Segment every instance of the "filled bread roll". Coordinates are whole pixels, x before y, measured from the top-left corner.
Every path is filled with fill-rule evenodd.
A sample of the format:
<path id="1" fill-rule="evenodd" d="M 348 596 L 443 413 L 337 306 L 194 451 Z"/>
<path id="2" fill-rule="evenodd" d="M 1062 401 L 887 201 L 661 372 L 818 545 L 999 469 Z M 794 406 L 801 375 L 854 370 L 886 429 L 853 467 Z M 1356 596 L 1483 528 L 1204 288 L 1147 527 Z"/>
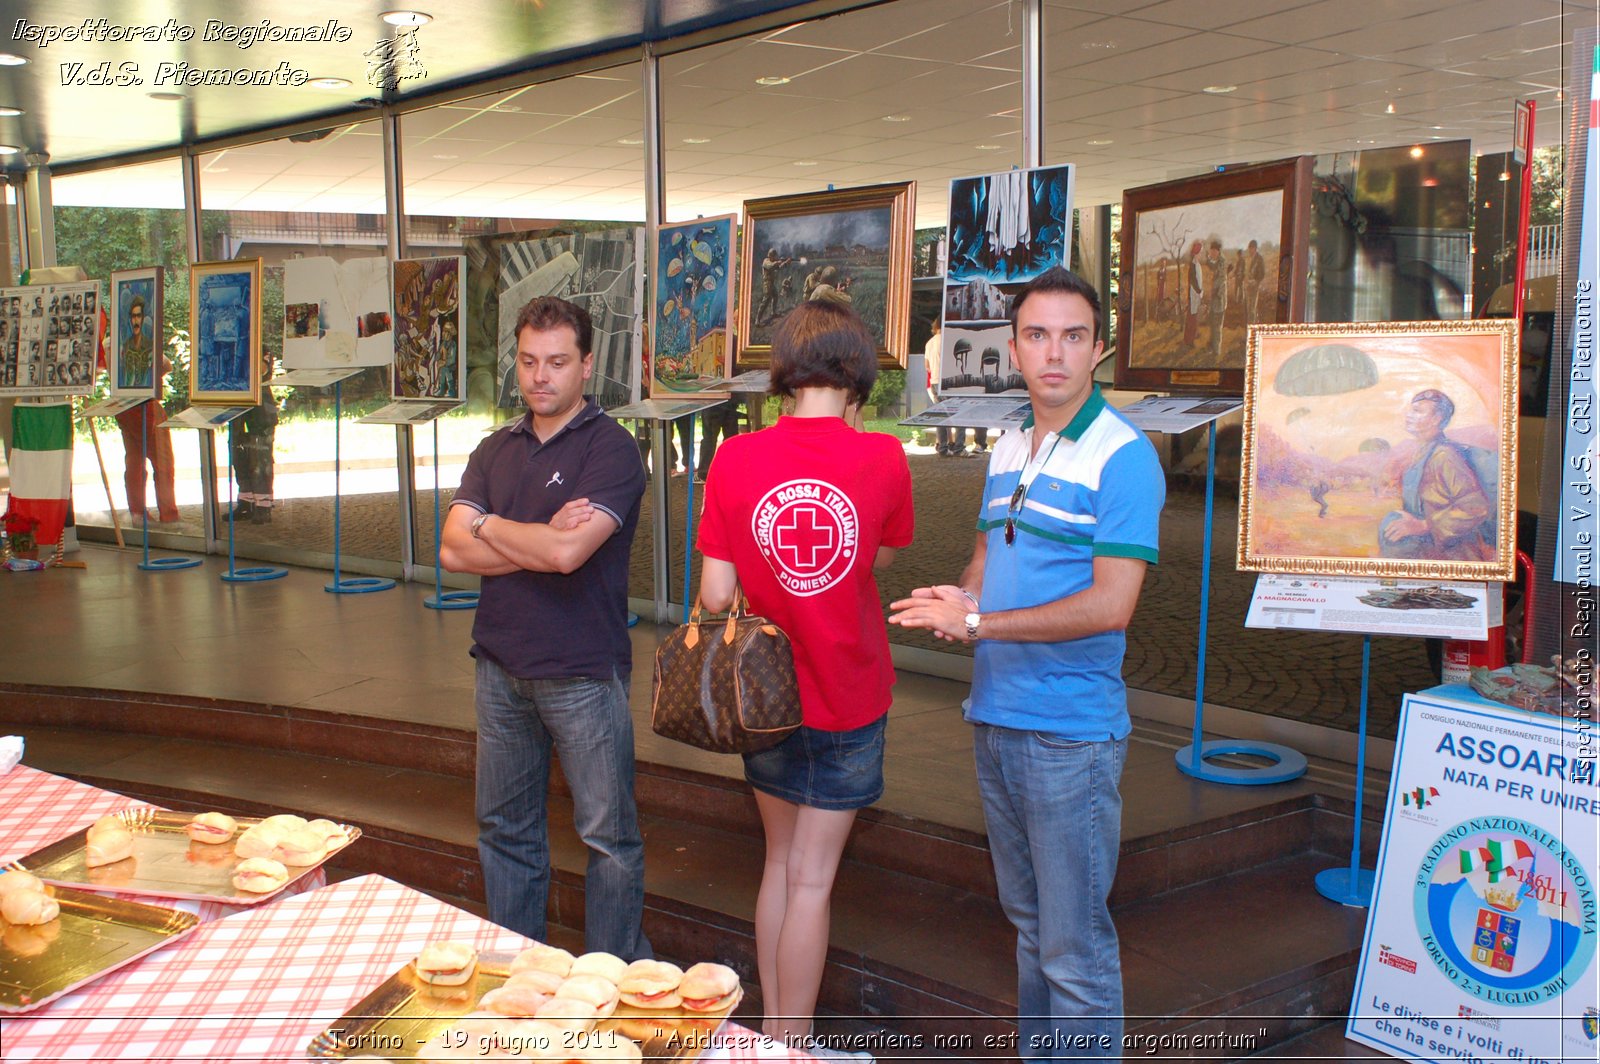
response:
<path id="1" fill-rule="evenodd" d="M 267 858 L 251 858 L 240 862 L 232 878 L 232 883 L 236 889 L 251 893 L 269 893 L 278 889 L 286 883 L 288 878 L 287 870 L 281 862 Z"/>
<path id="2" fill-rule="evenodd" d="M 316 864 L 326 858 L 327 852 L 324 835 L 307 827 L 287 829 L 278 840 L 273 853 L 274 858 L 288 865 L 307 866 Z"/>
<path id="3" fill-rule="evenodd" d="M 561 1028 L 573 1031 L 590 1031 L 595 1027 L 600 1017 L 599 1010 L 593 1003 L 569 997 L 553 997 L 545 1002 L 537 1011 L 536 1015 L 539 1019 Z"/>
<path id="4" fill-rule="evenodd" d="M 541 943 L 536 943 L 516 957 L 509 968 L 514 973 L 526 970 L 536 970 L 549 972 L 564 978 L 569 974 L 574 961 L 573 955 L 564 949 Z"/>
<path id="5" fill-rule="evenodd" d="M 443 942 L 427 945 L 419 954 L 414 963 L 417 975 L 424 982 L 444 986 L 453 986 L 463 984 L 474 975 L 478 952 L 470 945 L 457 942 Z"/>
<path id="6" fill-rule="evenodd" d="M 43 891 L 45 885 L 37 877 L 22 869 L 13 869 L 0 874 L 0 896 L 19 889 L 38 891 Z"/>
<path id="7" fill-rule="evenodd" d="M 86 833 L 85 862 L 87 867 L 92 868 L 117 862 L 130 857 L 133 851 L 133 833 L 119 820 L 107 817 L 96 822 Z"/>
<path id="8" fill-rule="evenodd" d="M 214 845 L 224 843 L 231 839 L 238 827 L 234 818 L 218 812 L 198 813 L 185 828 L 189 838 L 197 842 Z"/>
<path id="9" fill-rule="evenodd" d="M 508 1017 L 529 1018 L 536 1016 L 543 1005 L 551 999 L 550 994 L 525 986 L 513 986 L 508 983 L 485 994 L 478 1003 L 480 1009 Z"/>
<path id="10" fill-rule="evenodd" d="M 609 1017 L 618 1005 L 618 991 L 615 984 L 601 976 L 585 974 L 568 977 L 557 992 L 557 998 L 568 998 L 587 1003 L 595 1007 L 600 1018 Z"/>
<path id="11" fill-rule="evenodd" d="M 583 954 L 575 959 L 568 973 L 569 976 L 584 975 L 597 975 L 615 984 L 621 979 L 628 966 L 622 959 L 608 952 L 592 952 Z"/>
<path id="12" fill-rule="evenodd" d="M 58 918 L 59 906 L 54 898 L 40 891 L 26 890 L 14 890 L 0 897 L 0 914 L 8 924 L 30 926 L 45 924 Z"/>

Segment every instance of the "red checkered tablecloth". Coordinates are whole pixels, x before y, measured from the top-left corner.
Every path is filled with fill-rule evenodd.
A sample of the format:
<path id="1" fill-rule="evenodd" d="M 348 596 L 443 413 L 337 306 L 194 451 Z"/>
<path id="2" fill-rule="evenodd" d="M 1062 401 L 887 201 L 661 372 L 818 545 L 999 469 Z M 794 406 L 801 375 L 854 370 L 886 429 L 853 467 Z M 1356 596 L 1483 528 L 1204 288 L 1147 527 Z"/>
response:
<path id="1" fill-rule="evenodd" d="M 306 1045 L 431 942 L 446 939 L 469 942 L 481 950 L 518 950 L 529 944 L 523 937 L 380 876 L 364 876 L 207 924 L 180 941 L 55 1002 L 33 1015 L 0 1021 L 5 1061 L 142 1062 L 168 1061 L 267 1062 L 304 1060 Z M 730 1024 L 723 1040 L 704 1059 L 719 1061 L 811 1061 L 747 1030 Z"/>
<path id="2" fill-rule="evenodd" d="M 75 831 L 84 830 L 101 816 L 131 807 L 146 807 L 148 803 L 19 764 L 0 776 L 0 866 L 17 860 Z M 154 898 L 147 895 L 118 894 L 127 900 L 163 905 L 196 913 L 203 922 L 219 919 L 241 911 L 242 907 L 220 903 Z M 325 872 L 320 868 L 295 882 L 286 893 L 296 894 L 316 889 L 327 883 Z"/>

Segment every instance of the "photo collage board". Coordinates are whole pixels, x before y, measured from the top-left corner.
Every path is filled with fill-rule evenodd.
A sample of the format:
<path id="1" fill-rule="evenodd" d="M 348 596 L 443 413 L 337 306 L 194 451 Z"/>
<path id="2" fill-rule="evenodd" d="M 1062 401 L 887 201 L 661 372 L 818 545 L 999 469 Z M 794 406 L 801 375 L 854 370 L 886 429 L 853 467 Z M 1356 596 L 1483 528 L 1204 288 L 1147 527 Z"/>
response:
<path id="1" fill-rule="evenodd" d="M 953 179 L 950 188 L 950 209 L 946 240 L 947 268 L 943 297 L 940 363 L 933 377 L 939 395 L 1026 396 L 1026 387 L 1009 354 L 1011 298 L 1019 287 L 1053 267 L 1069 265 L 1075 167 L 1069 164 Z"/>
<path id="2" fill-rule="evenodd" d="M 0 395 L 89 395 L 93 390 L 96 375 L 98 325 L 102 299 L 99 281 L 0 288 Z"/>

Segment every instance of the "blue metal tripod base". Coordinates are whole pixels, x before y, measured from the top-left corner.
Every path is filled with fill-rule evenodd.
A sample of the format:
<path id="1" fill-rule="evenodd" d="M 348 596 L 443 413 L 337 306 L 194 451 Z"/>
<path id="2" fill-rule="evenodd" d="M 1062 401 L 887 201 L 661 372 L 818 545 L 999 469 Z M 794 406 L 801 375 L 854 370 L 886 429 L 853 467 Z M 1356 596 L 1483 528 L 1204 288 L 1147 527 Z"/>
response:
<path id="1" fill-rule="evenodd" d="M 396 587 L 396 581 L 392 579 L 374 577 L 339 578 L 323 587 L 326 592 L 338 594 L 361 594 L 388 590 Z"/>
<path id="2" fill-rule="evenodd" d="M 1323 870 L 1315 876 L 1315 886 L 1319 893 L 1331 900 L 1345 905 L 1366 908 L 1370 907 L 1375 884 L 1375 871 L 1367 869 L 1352 870 L 1349 866 Z"/>
<path id="3" fill-rule="evenodd" d="M 427 608 L 441 610 L 457 610 L 472 609 L 477 607 L 479 598 L 479 592 L 466 590 L 444 592 L 433 596 L 427 596 L 424 600 L 424 604 Z"/>
<path id="4" fill-rule="evenodd" d="M 1197 759 L 1193 743 L 1176 751 L 1175 759 L 1179 769 L 1190 776 L 1210 782 L 1237 785 L 1261 785 L 1285 782 L 1298 778 L 1307 771 L 1307 760 L 1301 753 L 1281 745 L 1233 740 L 1216 740 L 1201 743 Z M 1208 759 L 1226 755 L 1244 755 L 1264 758 L 1273 763 L 1263 766 L 1222 766 L 1209 763 Z"/>
<path id="5" fill-rule="evenodd" d="M 201 565 L 201 559 L 176 556 L 153 558 L 137 563 L 140 570 L 160 572 L 167 571 L 175 571 L 197 567 Z"/>
<path id="6" fill-rule="evenodd" d="M 255 566 L 231 570 L 220 577 L 224 582 L 237 583 L 262 582 L 281 578 L 287 576 L 287 569 L 278 567 Z"/>

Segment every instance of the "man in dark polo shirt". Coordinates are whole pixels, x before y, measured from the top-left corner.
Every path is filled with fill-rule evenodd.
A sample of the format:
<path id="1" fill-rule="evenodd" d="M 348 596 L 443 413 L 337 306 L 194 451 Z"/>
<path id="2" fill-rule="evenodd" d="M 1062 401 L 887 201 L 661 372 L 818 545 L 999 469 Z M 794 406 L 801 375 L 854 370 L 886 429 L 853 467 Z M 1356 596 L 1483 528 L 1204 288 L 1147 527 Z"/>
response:
<path id="1" fill-rule="evenodd" d="M 549 879 L 546 795 L 553 747 L 573 796 L 575 827 L 589 850 L 586 884 L 586 947 L 630 958 L 651 955 L 641 928 L 643 853 L 634 795 L 634 753 L 629 701 L 631 646 L 626 626 L 629 557 L 646 478 L 633 437 L 582 394 L 593 369 L 592 324 L 586 310 L 559 298 L 541 296 L 524 306 L 517 320 L 516 378 L 530 413 L 491 434 L 475 448 L 443 529 L 441 560 L 445 568 L 484 577 L 473 632 L 476 666 L 477 765 L 476 798 L 480 855 L 490 920 L 543 942 Z"/>

